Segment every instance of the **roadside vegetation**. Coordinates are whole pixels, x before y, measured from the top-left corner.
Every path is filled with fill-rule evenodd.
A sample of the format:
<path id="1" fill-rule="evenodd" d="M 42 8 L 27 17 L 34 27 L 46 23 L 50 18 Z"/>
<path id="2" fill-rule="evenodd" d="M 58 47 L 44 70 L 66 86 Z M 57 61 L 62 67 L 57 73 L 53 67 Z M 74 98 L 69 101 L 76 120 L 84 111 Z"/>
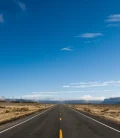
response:
<path id="1" fill-rule="evenodd" d="M 68 106 L 84 112 L 86 112 L 94 115 L 97 116 L 110 120 L 115 122 L 116 123 L 120 124 L 120 104 L 116 105 L 118 104 L 114 105 L 107 105 L 93 104 L 82 104 L 80 105 L 68 105 Z"/>
<path id="2" fill-rule="evenodd" d="M 52 104 L 47 104 L 31 103 L 18 103 L 4 102 L 0 102 L 0 125 L 6 123 L 20 118 L 31 114 L 39 111 L 53 106 Z"/>

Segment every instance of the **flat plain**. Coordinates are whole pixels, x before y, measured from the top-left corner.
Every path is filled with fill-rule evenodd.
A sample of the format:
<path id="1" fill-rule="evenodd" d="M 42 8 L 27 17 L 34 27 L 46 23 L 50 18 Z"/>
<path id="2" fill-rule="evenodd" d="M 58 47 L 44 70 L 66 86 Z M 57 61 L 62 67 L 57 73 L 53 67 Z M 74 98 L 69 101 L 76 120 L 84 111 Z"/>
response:
<path id="1" fill-rule="evenodd" d="M 32 103 L 18 103 L 4 102 L 0 102 L 0 125 L 11 121 L 14 120 L 18 119 L 22 117 L 26 116 L 39 111 L 53 106 L 52 104 L 48 104 Z"/>
<path id="2" fill-rule="evenodd" d="M 118 104 L 114 105 L 109 105 L 103 104 L 105 105 L 101 104 L 78 104 L 76 105 L 69 105 L 69 107 L 71 107 L 81 111 L 89 113 L 94 115 L 97 116 L 104 118 L 108 120 L 110 120 L 118 124 L 120 124 L 120 104 L 116 105 Z"/>

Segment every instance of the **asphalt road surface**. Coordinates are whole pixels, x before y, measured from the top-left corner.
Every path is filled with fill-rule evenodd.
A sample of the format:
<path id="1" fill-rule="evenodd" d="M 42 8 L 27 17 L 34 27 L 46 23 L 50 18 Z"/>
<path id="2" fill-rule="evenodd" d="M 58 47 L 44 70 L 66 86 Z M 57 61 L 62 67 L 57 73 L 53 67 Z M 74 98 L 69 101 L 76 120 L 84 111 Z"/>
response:
<path id="1" fill-rule="evenodd" d="M 120 138 L 120 126 L 113 123 L 109 121 L 96 117 L 93 116 L 86 113 L 79 112 L 63 105 L 57 105 L 50 109 L 42 111 L 38 114 L 33 115 L 17 121 L 11 123 L 0 128 L 0 138 Z"/>

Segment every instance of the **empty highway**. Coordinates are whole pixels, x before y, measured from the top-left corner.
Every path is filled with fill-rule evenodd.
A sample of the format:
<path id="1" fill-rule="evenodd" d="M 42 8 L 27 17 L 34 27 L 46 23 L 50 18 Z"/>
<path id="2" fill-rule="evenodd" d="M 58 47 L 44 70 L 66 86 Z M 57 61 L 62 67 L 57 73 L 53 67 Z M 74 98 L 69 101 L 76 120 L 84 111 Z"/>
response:
<path id="1" fill-rule="evenodd" d="M 63 105 L 57 105 L 47 110 L 42 111 L 39 113 L 24 118 L 8 124 L 1 127 L 0 130 L 0 138 L 120 138 L 120 126 L 113 123 L 109 121 L 96 117 L 93 116 L 86 113 L 83 113 L 75 110 Z"/>

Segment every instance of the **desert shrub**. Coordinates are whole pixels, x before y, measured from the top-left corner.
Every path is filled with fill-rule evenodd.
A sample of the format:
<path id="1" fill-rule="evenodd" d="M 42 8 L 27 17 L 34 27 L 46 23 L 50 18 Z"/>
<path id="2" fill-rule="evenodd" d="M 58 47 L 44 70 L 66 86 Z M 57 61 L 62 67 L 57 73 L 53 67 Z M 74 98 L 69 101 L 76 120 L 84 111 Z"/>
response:
<path id="1" fill-rule="evenodd" d="M 22 106 L 21 111 L 29 111 L 29 108 L 27 107 L 23 107 Z"/>
<path id="2" fill-rule="evenodd" d="M 5 106 L 0 106 L 0 108 L 5 108 Z"/>
<path id="3" fill-rule="evenodd" d="M 15 115 L 19 115 L 18 111 L 17 113 L 16 111 Z"/>
<path id="4" fill-rule="evenodd" d="M 88 108 L 84 108 L 85 111 L 90 112 L 92 111 Z"/>
<path id="5" fill-rule="evenodd" d="M 101 112 L 105 112 L 109 110 L 109 108 L 106 108 L 101 111 Z"/>
<path id="6" fill-rule="evenodd" d="M 116 116 L 119 116 L 120 115 L 120 111 L 119 113 L 118 111 Z"/>
<path id="7" fill-rule="evenodd" d="M 20 108 L 13 108 L 12 111 L 15 112 L 20 112 L 25 111 L 29 111 L 29 108 L 27 107 L 22 107 Z"/>
<path id="8" fill-rule="evenodd" d="M 5 110 L 5 113 L 9 113 L 11 111 L 9 110 Z"/>

